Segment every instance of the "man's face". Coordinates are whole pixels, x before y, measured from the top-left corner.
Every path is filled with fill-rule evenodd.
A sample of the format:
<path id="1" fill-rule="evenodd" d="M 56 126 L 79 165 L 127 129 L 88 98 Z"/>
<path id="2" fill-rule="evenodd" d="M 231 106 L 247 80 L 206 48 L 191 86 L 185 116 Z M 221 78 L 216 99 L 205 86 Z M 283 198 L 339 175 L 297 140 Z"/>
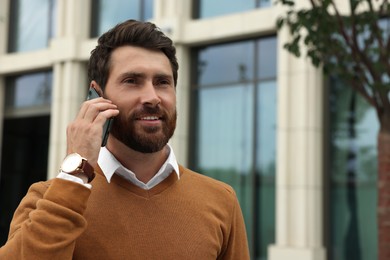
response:
<path id="1" fill-rule="evenodd" d="M 114 50 L 111 56 L 111 63 L 108 81 L 105 90 L 105 97 L 109 99 L 118 106 L 120 112 L 118 116 L 114 118 L 110 133 L 116 138 L 130 148 L 143 153 L 150 153 L 160 151 L 167 143 L 172 136 L 176 126 L 176 96 L 173 76 L 171 66 L 169 60 L 162 52 L 154 51 L 138 47 L 128 46 L 123 46 Z"/>

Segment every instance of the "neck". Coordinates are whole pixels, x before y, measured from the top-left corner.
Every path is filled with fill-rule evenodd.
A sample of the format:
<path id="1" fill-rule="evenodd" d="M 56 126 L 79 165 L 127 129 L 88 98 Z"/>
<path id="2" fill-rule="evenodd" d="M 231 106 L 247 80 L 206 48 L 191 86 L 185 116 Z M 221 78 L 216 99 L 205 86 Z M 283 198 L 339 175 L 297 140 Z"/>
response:
<path id="1" fill-rule="evenodd" d="M 134 150 L 128 147 L 115 138 L 111 136 L 110 137 L 106 147 L 115 157 L 122 165 L 133 172 L 140 181 L 147 183 L 158 171 L 167 159 L 168 157 L 168 149 L 166 145 L 162 150 L 154 153 L 142 153 Z"/>

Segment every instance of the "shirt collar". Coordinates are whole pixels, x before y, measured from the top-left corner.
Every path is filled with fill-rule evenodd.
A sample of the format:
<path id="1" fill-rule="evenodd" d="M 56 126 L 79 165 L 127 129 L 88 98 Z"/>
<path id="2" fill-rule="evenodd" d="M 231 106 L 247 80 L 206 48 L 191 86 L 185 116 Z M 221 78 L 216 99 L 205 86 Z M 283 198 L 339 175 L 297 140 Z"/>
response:
<path id="1" fill-rule="evenodd" d="M 98 159 L 98 164 L 105 176 L 109 184 L 111 181 L 113 174 L 118 171 L 118 173 L 131 181 L 138 186 L 146 186 L 143 188 L 152 188 L 148 186 L 152 186 L 152 187 L 158 184 L 170 174 L 173 169 L 180 180 L 179 166 L 175 155 L 171 146 L 167 144 L 169 151 L 169 155 L 167 159 L 160 169 L 152 179 L 146 184 L 144 184 L 136 179 L 135 174 L 123 166 L 106 147 L 101 147 Z"/>

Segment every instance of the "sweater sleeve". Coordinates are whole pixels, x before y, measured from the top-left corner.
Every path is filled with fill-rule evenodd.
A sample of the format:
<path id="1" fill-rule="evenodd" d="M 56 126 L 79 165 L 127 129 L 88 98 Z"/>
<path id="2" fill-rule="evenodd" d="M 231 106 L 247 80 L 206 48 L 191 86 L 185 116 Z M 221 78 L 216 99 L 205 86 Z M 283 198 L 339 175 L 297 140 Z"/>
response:
<path id="1" fill-rule="evenodd" d="M 222 255 L 219 259 L 228 260 L 234 260 L 238 259 L 243 260 L 249 260 L 250 258 L 248 243 L 245 225 L 241 209 L 237 197 L 233 191 L 234 196 L 233 207 L 231 217 L 230 231 L 225 249 Z"/>
<path id="2" fill-rule="evenodd" d="M 79 184 L 65 180 L 56 178 L 49 183 L 43 182 L 37 183 L 32 185 L 16 210 L 11 222 L 8 240 L 5 245 L 0 248 L 0 259 L 72 259 L 73 252 L 76 240 L 83 232 L 86 228 L 87 224 L 83 216 L 91 190 Z"/>

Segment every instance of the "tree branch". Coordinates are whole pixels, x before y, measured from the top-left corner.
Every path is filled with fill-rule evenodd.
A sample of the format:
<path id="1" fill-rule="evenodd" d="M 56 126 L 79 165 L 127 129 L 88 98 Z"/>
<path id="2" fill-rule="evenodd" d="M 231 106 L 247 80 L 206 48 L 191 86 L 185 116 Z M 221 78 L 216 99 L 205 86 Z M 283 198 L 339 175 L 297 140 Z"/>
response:
<path id="1" fill-rule="evenodd" d="M 348 35 L 345 30 L 345 25 L 334 2 L 331 0 L 331 4 L 334 9 L 339 25 L 339 29 L 340 33 L 343 37 L 347 44 L 351 49 L 352 53 L 351 54 L 353 61 L 357 64 L 364 63 L 365 67 L 373 79 L 374 82 L 382 82 L 381 74 L 378 74 L 372 62 L 368 56 L 369 52 L 368 50 L 369 46 L 365 46 L 363 50 L 359 48 L 358 39 L 358 35 L 356 31 L 356 14 L 355 12 L 356 8 L 353 10 L 351 5 L 351 19 L 352 35 L 352 39 L 348 37 Z M 380 107 L 384 102 L 379 102 L 374 102 Z M 372 85 L 368 79 L 367 81 L 368 85 Z M 374 92 L 378 91 L 374 88 L 371 89 Z"/>

